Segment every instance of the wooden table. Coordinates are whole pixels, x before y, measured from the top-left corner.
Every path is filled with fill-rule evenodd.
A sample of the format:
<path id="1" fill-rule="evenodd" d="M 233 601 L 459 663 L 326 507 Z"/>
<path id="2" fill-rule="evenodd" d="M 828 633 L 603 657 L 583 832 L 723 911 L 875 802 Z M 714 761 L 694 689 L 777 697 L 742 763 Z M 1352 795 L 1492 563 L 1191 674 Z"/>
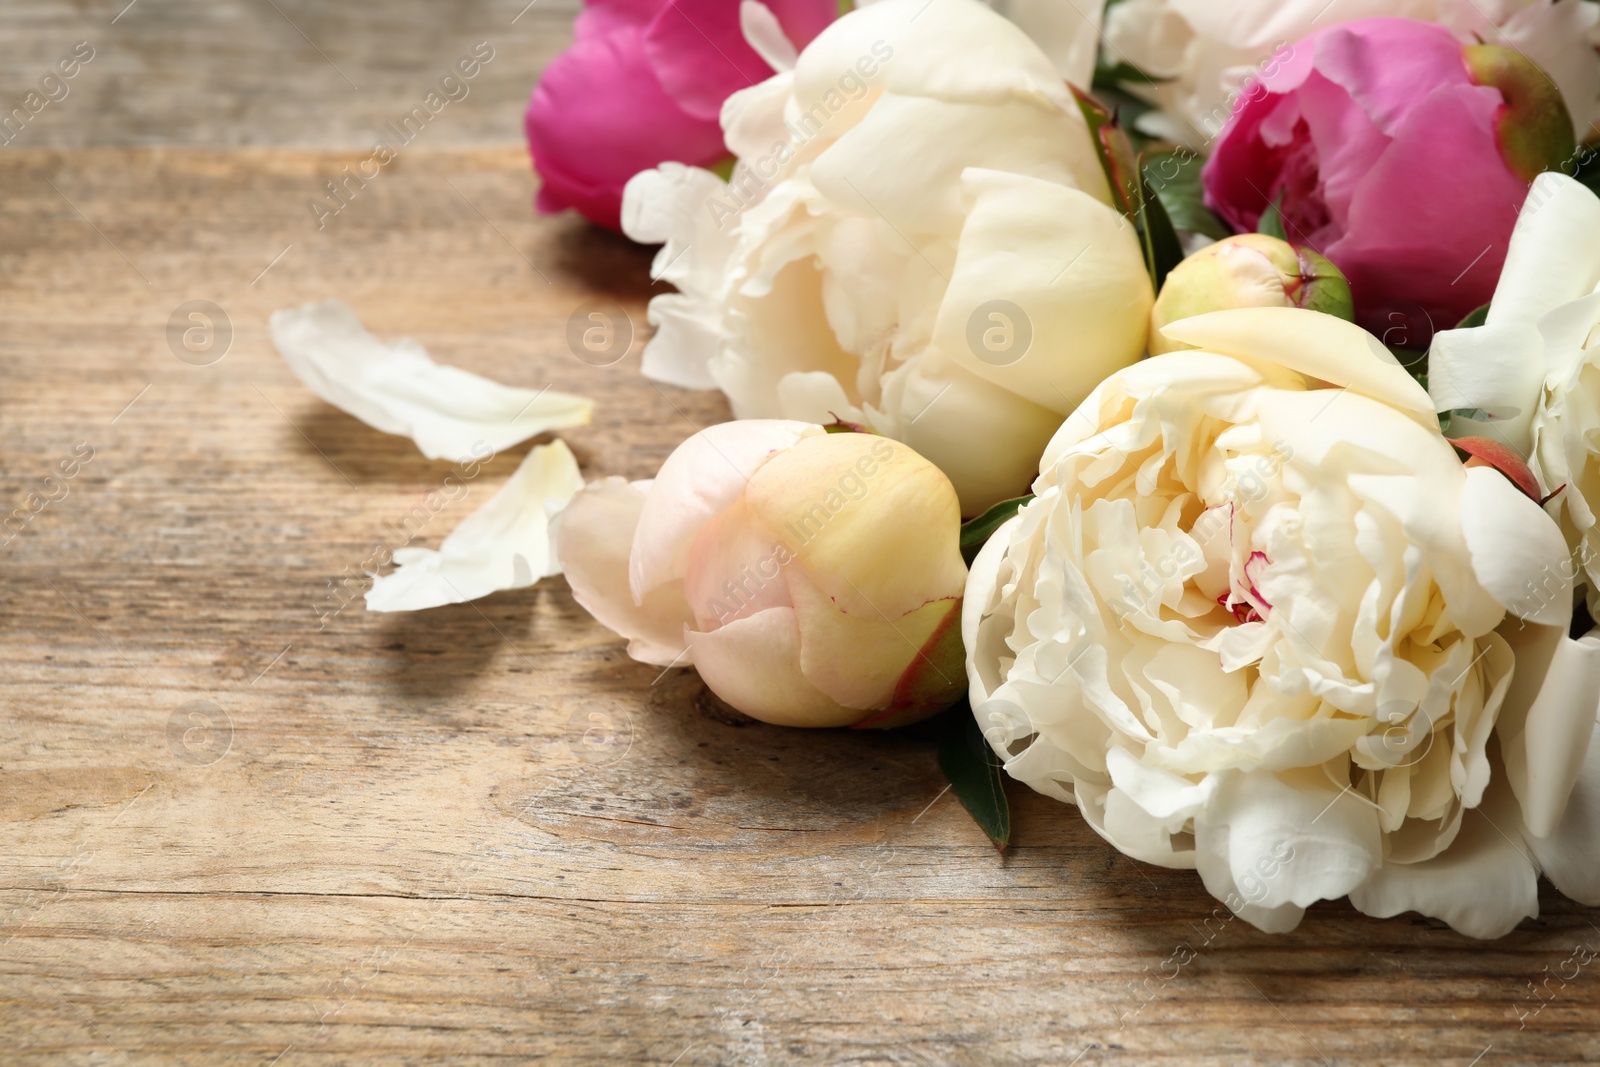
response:
<path id="1" fill-rule="evenodd" d="M 646 476 L 692 428 L 728 417 L 719 397 L 654 386 L 637 377 L 649 253 L 570 218 L 538 219 L 517 126 L 527 83 L 568 34 L 568 7 L 423 0 L 328 13 L 308 2 L 137 3 L 38 1 L 0 11 L 5 104 L 78 38 L 98 49 L 69 96 L 0 154 L 0 473 L 12 537 L 0 552 L 0 1062 L 126 1064 L 588 1063 L 723 1064 L 1488 1064 L 1599 1061 L 1600 964 L 1567 963 L 1578 945 L 1600 949 L 1599 917 L 1545 889 L 1542 918 L 1486 945 L 1415 917 L 1373 922 L 1340 903 L 1314 907 L 1297 933 L 1272 938 L 1223 919 L 1192 873 L 1146 868 L 1110 850 L 1067 808 L 1019 791 L 1017 847 L 1000 858 L 946 792 L 926 737 L 796 732 L 749 723 L 711 699 L 693 673 L 640 666 L 575 606 L 562 581 L 415 616 L 368 615 L 341 583 L 451 471 L 313 399 L 271 349 L 264 323 L 271 310 L 336 295 L 381 335 L 414 335 L 441 359 L 526 387 L 548 385 L 599 399 L 594 425 L 567 435 L 589 475 Z M 444 65 L 492 31 L 502 60 L 439 135 L 410 147 L 320 232 L 306 204 Z M 624 306 L 641 335 L 621 365 L 595 369 L 566 348 L 567 316 L 591 298 Z M 194 299 L 217 304 L 233 331 L 225 355 L 176 357 L 168 319 Z M 484 467 L 465 499 L 430 515 L 416 542 L 433 546 L 515 468 L 523 448 Z"/>

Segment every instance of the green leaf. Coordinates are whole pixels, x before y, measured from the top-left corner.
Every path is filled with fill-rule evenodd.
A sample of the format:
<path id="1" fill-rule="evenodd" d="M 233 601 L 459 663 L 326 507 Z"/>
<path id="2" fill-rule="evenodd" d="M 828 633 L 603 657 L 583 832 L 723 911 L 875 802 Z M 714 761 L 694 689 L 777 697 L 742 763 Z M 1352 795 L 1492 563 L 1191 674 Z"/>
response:
<path id="1" fill-rule="evenodd" d="M 1116 88 L 1127 83 L 1154 86 L 1173 80 L 1171 77 L 1153 77 L 1128 61 L 1120 61 L 1114 64 L 1098 64 L 1093 72 L 1092 88 L 1097 91 Z"/>
<path id="2" fill-rule="evenodd" d="M 1205 206 L 1201 174 L 1203 159 L 1192 151 L 1157 152 L 1144 158 L 1143 173 L 1148 186 L 1160 200 L 1174 227 L 1178 230 L 1199 233 L 1216 240 L 1221 240 L 1231 235 L 1233 231 Z"/>
<path id="3" fill-rule="evenodd" d="M 1030 494 L 998 503 L 977 517 L 963 524 L 960 531 L 960 547 L 966 563 L 970 566 L 983 546 L 998 528 L 1015 515 L 1017 511 L 1034 497 Z"/>
<path id="4" fill-rule="evenodd" d="M 1274 201 L 1262 215 L 1258 224 L 1257 232 L 1284 240 L 1288 240 L 1279 201 Z"/>
<path id="5" fill-rule="evenodd" d="M 1004 774 L 998 757 L 986 740 L 968 702 L 964 700 L 940 719 L 943 727 L 938 750 L 939 765 L 956 796 L 998 850 L 1002 851 L 1008 846 L 1011 830 L 1010 812 L 1004 789 Z"/>
<path id="6" fill-rule="evenodd" d="M 1485 324 L 1490 305 L 1486 303 L 1467 314 L 1454 328 L 1458 329 L 1476 328 Z"/>
<path id="7" fill-rule="evenodd" d="M 1172 223 L 1161 201 L 1144 180 L 1141 170 L 1139 212 L 1138 223 L 1155 292 L 1159 293 L 1166 277 L 1184 258 L 1183 250 Z"/>
<path id="8" fill-rule="evenodd" d="M 1137 174 L 1137 162 L 1127 135 L 1118 124 L 1116 116 L 1094 97 L 1068 84 L 1087 123 L 1096 152 L 1113 197 L 1113 203 L 1131 220 L 1136 220 L 1139 211 L 1140 183 Z"/>

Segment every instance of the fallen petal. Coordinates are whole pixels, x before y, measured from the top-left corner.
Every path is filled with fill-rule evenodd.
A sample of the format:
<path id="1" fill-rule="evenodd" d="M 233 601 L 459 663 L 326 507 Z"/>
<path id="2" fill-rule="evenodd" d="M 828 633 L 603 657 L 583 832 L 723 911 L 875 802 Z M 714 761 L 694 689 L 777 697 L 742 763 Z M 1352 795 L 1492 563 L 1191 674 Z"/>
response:
<path id="1" fill-rule="evenodd" d="M 474 600 L 498 591 L 528 586 L 546 576 L 560 572 L 549 529 L 550 520 L 584 485 L 575 459 L 563 441 L 534 448 L 507 482 L 484 506 L 466 518 L 444 541 L 438 551 L 404 547 L 393 554 L 399 569 L 388 575 L 376 577 L 366 596 L 367 608 L 374 611 L 411 611 Z"/>
<path id="2" fill-rule="evenodd" d="M 411 437 L 426 457 L 461 462 L 483 459 L 485 446 L 494 453 L 551 430 L 587 424 L 592 416 L 591 400 L 546 389 L 537 391 L 505 386 L 460 369 L 435 363 L 420 345 L 408 338 L 386 343 L 371 335 L 344 303 L 330 300 L 274 313 L 270 321 L 271 338 L 292 369 L 319 397 L 382 432 Z"/>

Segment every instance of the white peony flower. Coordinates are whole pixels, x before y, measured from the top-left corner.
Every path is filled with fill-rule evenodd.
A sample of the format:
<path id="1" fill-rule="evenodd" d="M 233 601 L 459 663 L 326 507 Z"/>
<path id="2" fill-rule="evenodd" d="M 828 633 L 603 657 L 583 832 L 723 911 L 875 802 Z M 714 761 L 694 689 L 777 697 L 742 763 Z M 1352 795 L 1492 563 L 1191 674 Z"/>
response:
<path id="1" fill-rule="evenodd" d="M 1442 332 L 1435 337 L 1430 355 L 1429 389 L 1439 411 L 1452 411 L 1451 436 L 1479 436 L 1508 446 L 1526 459 L 1574 554 L 1569 574 L 1583 576 L 1591 615 L 1600 619 L 1600 398 L 1600 197 L 1565 175 L 1547 173 L 1537 178 L 1517 222 L 1504 268 L 1483 326 Z"/>
<path id="2" fill-rule="evenodd" d="M 1541 869 L 1570 897 L 1600 904 L 1600 746 L 1591 746 L 1600 676 L 1600 638 L 1566 639 L 1571 585 L 1563 577 L 1566 551 L 1556 524 L 1496 470 L 1465 467 L 1440 432 L 1428 397 L 1373 337 L 1342 319 L 1300 309 L 1266 308 L 1216 312 L 1166 326 L 1168 336 L 1198 349 L 1155 357 L 1111 376 L 1062 427 L 1043 457 L 1033 500 L 986 545 L 970 572 L 963 618 L 973 707 L 1008 771 L 1041 792 L 1075 804 L 1097 832 L 1133 858 L 1199 872 L 1208 890 L 1262 930 L 1289 930 L 1313 901 L 1349 896 L 1358 909 L 1380 917 L 1416 909 L 1477 937 L 1498 936 L 1537 911 L 1536 880 Z"/>
<path id="3" fill-rule="evenodd" d="M 729 184 L 706 171 L 671 164 L 635 176 L 624 195 L 623 227 L 636 241 L 664 243 L 653 273 L 681 290 L 653 300 L 649 317 L 658 330 L 644 353 L 644 373 L 658 381 L 726 391 L 737 417 L 856 422 L 911 445 L 950 475 L 967 515 L 1022 490 L 1059 421 L 1107 374 L 1140 358 L 1153 295 L 1134 230 L 1109 204 L 1108 186 L 1080 111 L 1050 59 L 1017 27 L 974 0 L 883 0 L 842 17 L 807 47 L 793 69 L 729 98 L 722 115 L 728 144 L 741 160 Z"/>
<path id="4" fill-rule="evenodd" d="M 1562 91 L 1580 141 L 1600 115 L 1600 59 L 1593 51 L 1600 9 L 1585 0 L 1331 0 L 1127 0 L 1108 9 L 1105 20 L 1105 59 L 1133 65 L 1161 83 L 1147 87 L 1131 82 L 1126 86 L 1158 107 L 1158 113 L 1142 117 L 1141 128 L 1201 151 L 1221 132 L 1247 79 L 1310 33 L 1332 25 L 1381 16 L 1408 17 L 1445 24 L 1464 42 L 1506 45 L 1518 49 L 1545 69 Z"/>

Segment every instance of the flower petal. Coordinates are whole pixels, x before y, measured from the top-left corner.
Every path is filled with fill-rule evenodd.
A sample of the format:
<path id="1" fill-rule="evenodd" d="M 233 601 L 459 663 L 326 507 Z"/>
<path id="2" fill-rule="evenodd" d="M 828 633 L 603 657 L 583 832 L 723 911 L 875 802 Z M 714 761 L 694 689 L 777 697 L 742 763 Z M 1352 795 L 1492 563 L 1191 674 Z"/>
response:
<path id="1" fill-rule="evenodd" d="M 547 431 L 589 423 L 593 405 L 588 399 L 547 390 L 536 391 L 505 386 L 454 367 L 436 364 L 421 346 L 408 338 L 387 344 L 370 335 L 347 305 L 332 300 L 274 313 L 269 324 L 273 341 L 292 369 L 319 397 L 382 432 L 411 437 L 426 457 L 461 462 L 482 459 L 484 446 L 497 452 Z"/>
<path id="2" fill-rule="evenodd" d="M 742 0 L 739 10 L 741 32 L 746 43 L 775 71 L 792 71 L 798 56 L 796 46 L 785 35 L 777 17 L 769 7 L 757 0 Z"/>
<path id="3" fill-rule="evenodd" d="M 1374 336 L 1356 325 L 1323 313 L 1294 308 L 1248 308 L 1214 312 L 1173 322 L 1163 329 L 1164 336 L 1209 352 L 1231 355 L 1253 365 L 1264 361 L 1383 402 L 1402 411 L 1430 429 L 1437 430 L 1436 409 L 1428 395 Z"/>
<path id="4" fill-rule="evenodd" d="M 1475 576 L 1480 584 L 1516 617 L 1545 626 L 1563 626 L 1571 620 L 1573 574 L 1567 544 L 1556 522 L 1500 472 L 1488 467 L 1467 468 L 1461 499 L 1461 521 Z"/>
<path id="5" fill-rule="evenodd" d="M 1298 922 L 1299 911 L 1319 900 L 1340 898 L 1367 879 L 1383 858 L 1377 813 L 1347 789 L 1340 792 L 1318 768 L 1285 773 L 1224 771 L 1204 811 L 1195 817 L 1196 865 L 1208 890 L 1253 924 L 1271 933 Z"/>
<path id="6" fill-rule="evenodd" d="M 861 710 L 843 708 L 812 685 L 801 672 L 801 639 L 794 608 L 771 608 L 726 624 L 709 633 L 686 631 L 686 636 L 696 667 L 707 686 L 725 702 L 751 716 L 776 725 L 825 727 L 848 726 L 861 718 Z"/>
<path id="7" fill-rule="evenodd" d="M 1544 873 L 1565 896 L 1589 906 L 1600 906 L 1600 744 L 1590 737 L 1578 779 L 1559 823 L 1549 835 L 1542 837 L 1528 835 L 1525 840 Z"/>
<path id="8" fill-rule="evenodd" d="M 1600 630 L 1573 641 L 1566 637 L 1564 627 L 1533 627 L 1510 634 L 1516 654 L 1516 672 L 1497 728 L 1508 781 L 1521 806 L 1523 822 L 1534 837 L 1546 837 L 1557 832 L 1588 757 L 1600 699 Z"/>
<path id="9" fill-rule="evenodd" d="M 1545 313 L 1594 291 L 1600 282 L 1600 257 L 1594 254 L 1600 243 L 1600 200 L 1586 186 L 1558 172 L 1546 172 L 1535 179 L 1520 212 L 1486 322 L 1491 325 L 1509 324 L 1534 325 Z"/>
<path id="10" fill-rule="evenodd" d="M 692 540 L 705 523 L 726 509 L 744 493 L 751 475 L 775 453 L 790 447 L 800 439 L 824 433 L 820 426 L 779 420 L 745 420 L 713 425 L 689 438 L 670 455 L 660 469 L 642 509 L 638 527 L 650 535 L 634 544 L 629 568 L 630 586 L 636 603 L 657 586 L 685 577 Z"/>
<path id="11" fill-rule="evenodd" d="M 1509 792 L 1492 788 L 1483 808 L 1466 812 L 1460 832 L 1450 847 L 1434 859 L 1412 864 L 1385 863 L 1363 884 L 1350 891 L 1351 902 L 1360 912 L 1378 918 L 1389 918 L 1411 910 L 1444 921 L 1461 934 L 1488 940 L 1508 934 L 1522 919 L 1538 916 L 1537 872 L 1531 859 L 1507 834 L 1516 836 L 1519 826 Z M 1498 801 L 1491 810 L 1490 797 Z"/>
<path id="12" fill-rule="evenodd" d="M 628 571 L 635 531 L 652 484 L 649 480 L 631 483 L 614 476 L 589 485 L 575 497 L 553 524 L 560 563 L 577 602 L 607 628 L 629 639 L 628 654 L 636 660 L 661 666 L 690 666 L 683 630 L 694 621 L 680 581 L 663 583 L 636 604 L 629 586 Z"/>
<path id="13" fill-rule="evenodd" d="M 566 504 L 584 485 L 575 459 L 564 442 L 559 441 L 532 449 L 508 482 L 482 507 L 463 520 L 436 551 L 402 547 L 393 556 L 400 569 L 386 576 L 376 576 L 365 598 L 369 611 L 409 611 L 474 600 L 501 590 L 525 587 L 546 576 L 561 572 L 550 541 L 549 522 L 552 512 Z"/>

